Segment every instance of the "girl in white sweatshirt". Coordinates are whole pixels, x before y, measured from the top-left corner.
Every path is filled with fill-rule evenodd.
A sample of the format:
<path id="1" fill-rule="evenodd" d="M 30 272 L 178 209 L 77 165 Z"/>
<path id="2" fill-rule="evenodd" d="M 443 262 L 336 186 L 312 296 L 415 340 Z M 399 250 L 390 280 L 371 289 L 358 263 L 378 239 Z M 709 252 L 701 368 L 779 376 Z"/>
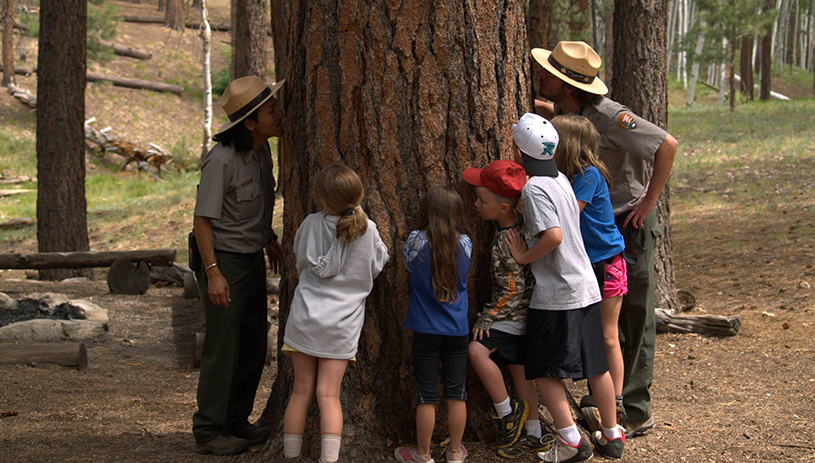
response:
<path id="1" fill-rule="evenodd" d="M 294 462 L 300 454 L 308 410 L 316 392 L 321 418 L 321 463 L 332 463 L 338 460 L 343 421 L 340 399 L 340 386 L 349 360 L 354 360 L 364 320 L 365 301 L 372 288 L 373 282 L 388 260 L 388 250 L 380 238 L 375 224 L 367 218 L 360 205 L 364 195 L 362 182 L 354 171 L 347 167 L 335 164 L 323 169 L 315 179 L 316 203 L 324 210 L 308 215 L 296 232 L 294 244 L 299 281 L 294 294 L 285 331 L 283 352 L 291 356 L 294 367 L 294 385 L 284 417 L 284 462 Z"/>

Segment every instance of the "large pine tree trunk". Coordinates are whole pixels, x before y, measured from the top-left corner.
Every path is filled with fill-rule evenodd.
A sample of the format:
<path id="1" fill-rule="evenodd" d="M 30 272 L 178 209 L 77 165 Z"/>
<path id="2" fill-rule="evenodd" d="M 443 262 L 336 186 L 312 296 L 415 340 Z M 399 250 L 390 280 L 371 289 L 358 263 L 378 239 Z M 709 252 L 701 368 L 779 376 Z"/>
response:
<path id="1" fill-rule="evenodd" d="M 529 48 L 542 48 L 550 50 L 554 47 L 549 42 L 550 34 L 551 16 L 553 4 L 553 0 L 530 0 L 528 4 L 528 36 Z M 532 80 L 532 87 L 533 97 L 538 94 L 539 79 L 534 78 L 535 72 L 541 68 L 534 60 L 530 60 Z"/>
<path id="2" fill-rule="evenodd" d="M 2 5 L 2 25 L 3 29 L 2 36 L 2 56 L 3 72 L 2 85 L 15 84 L 15 76 L 13 50 L 13 18 L 15 7 L 15 0 L 3 0 Z"/>
<path id="3" fill-rule="evenodd" d="M 772 56 L 772 51 L 773 35 L 772 28 L 768 27 L 766 33 L 763 37 L 761 43 L 761 48 L 760 63 L 761 67 L 760 100 L 769 100 L 771 91 L 771 78 Z M 766 0 L 764 12 L 771 10 L 773 8 L 773 4 L 772 0 Z"/>
<path id="4" fill-rule="evenodd" d="M 642 117 L 664 128 L 667 124 L 668 113 L 666 63 L 667 0 L 624 0 L 615 2 L 614 21 L 614 78 L 611 85 L 615 100 L 627 106 Z M 670 218 L 670 189 L 667 183 L 656 208 L 664 234 L 657 244 L 655 263 L 656 306 L 670 310 L 677 309 L 675 280 L 672 260 Z"/>
<path id="5" fill-rule="evenodd" d="M 269 0 L 238 0 L 235 9 L 235 31 L 233 36 L 235 41 L 234 50 L 235 56 L 233 74 L 233 78 L 237 78 L 252 75 L 265 79 L 266 71 L 266 31 L 268 26 L 266 22 L 266 4 Z"/>
<path id="6" fill-rule="evenodd" d="M 40 27 L 37 84 L 38 107 L 36 112 L 37 128 L 36 132 L 38 183 L 37 208 L 37 228 L 38 248 L 39 252 L 74 251 L 89 251 L 86 215 L 84 130 L 86 70 L 86 42 L 87 0 L 43 1 L 40 10 Z M 74 276 L 92 276 L 91 269 L 55 269 L 40 271 L 40 279 L 56 280 Z"/>
<path id="7" fill-rule="evenodd" d="M 164 25 L 166 27 L 179 31 L 183 30 L 185 25 L 185 20 L 183 10 L 182 0 L 166 0 L 166 5 Z"/>
<path id="8" fill-rule="evenodd" d="M 410 351 L 410 332 L 402 327 L 408 303 L 408 277 L 402 255 L 405 239 L 412 228 L 420 198 L 432 186 L 448 183 L 460 189 L 471 204 L 474 192 L 460 180 L 463 169 L 512 155 L 511 125 L 529 106 L 528 89 L 529 71 L 524 2 L 483 2 L 479 4 L 430 0 L 423 5 L 409 0 L 374 0 L 366 3 L 349 0 L 313 0 L 291 3 L 288 63 L 286 134 L 280 139 L 287 154 L 280 177 L 285 186 L 284 248 L 289 254 L 296 228 L 307 214 L 315 210 L 311 179 L 323 166 L 339 161 L 358 172 L 367 190 L 363 205 L 389 249 L 392 259 L 376 282 L 367 303 L 367 314 L 356 362 L 349 366 L 342 388 L 345 424 L 341 457 L 344 461 L 390 461 L 395 444 L 415 442 L 415 392 Z M 260 456 L 262 461 L 280 461 L 281 455 L 282 416 L 292 384 L 292 366 L 288 356 L 279 355 L 278 374 L 261 421 L 273 425 L 273 436 Z M 479 223 L 474 234 L 475 250 L 470 278 L 470 310 L 473 317 L 488 294 L 488 227 Z M 468 382 L 471 432 L 489 432 L 487 414 L 488 398 L 473 374 Z M 282 277 L 280 300 L 280 346 L 297 277 L 293 266 L 287 266 Z M 319 447 L 319 415 L 313 406 L 304 444 L 304 456 L 314 457 Z M 435 441 L 447 432 L 440 412 Z"/>
<path id="9" fill-rule="evenodd" d="M 742 37 L 741 42 L 740 70 L 741 76 L 741 90 L 747 95 L 750 100 L 754 100 L 754 89 L 752 60 L 753 38 L 751 37 Z"/>

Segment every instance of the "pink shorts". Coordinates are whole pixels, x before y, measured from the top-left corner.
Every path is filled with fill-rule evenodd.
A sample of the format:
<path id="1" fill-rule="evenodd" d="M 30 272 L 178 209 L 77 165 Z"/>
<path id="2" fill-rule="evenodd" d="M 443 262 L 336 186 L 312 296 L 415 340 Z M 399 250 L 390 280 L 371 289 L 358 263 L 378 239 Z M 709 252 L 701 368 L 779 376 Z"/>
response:
<path id="1" fill-rule="evenodd" d="M 627 266 L 626 262 L 621 253 L 613 257 L 612 262 L 605 265 L 603 288 L 603 298 L 607 299 L 627 294 L 628 290 Z"/>

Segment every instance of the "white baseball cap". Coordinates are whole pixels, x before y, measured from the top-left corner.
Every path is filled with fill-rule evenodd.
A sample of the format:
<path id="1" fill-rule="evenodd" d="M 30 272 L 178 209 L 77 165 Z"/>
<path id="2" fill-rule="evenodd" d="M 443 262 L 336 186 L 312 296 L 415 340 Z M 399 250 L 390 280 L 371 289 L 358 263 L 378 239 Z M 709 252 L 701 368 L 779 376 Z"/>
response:
<path id="1" fill-rule="evenodd" d="M 558 172 L 554 159 L 554 155 L 559 141 L 559 136 L 555 128 L 548 120 L 537 114 L 527 113 L 522 116 L 517 124 L 513 124 L 513 140 L 521 152 L 525 169 L 530 176 L 543 176 L 558 177 Z"/>

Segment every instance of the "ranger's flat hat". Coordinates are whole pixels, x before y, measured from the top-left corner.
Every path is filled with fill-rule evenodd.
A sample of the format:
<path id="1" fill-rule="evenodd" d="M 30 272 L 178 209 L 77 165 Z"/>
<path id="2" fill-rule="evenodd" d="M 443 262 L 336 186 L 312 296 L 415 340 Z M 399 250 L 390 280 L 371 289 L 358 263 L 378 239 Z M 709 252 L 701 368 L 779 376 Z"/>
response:
<path id="1" fill-rule="evenodd" d="M 532 49 L 531 54 L 534 59 L 550 73 L 571 85 L 592 94 L 605 95 L 608 91 L 607 86 L 599 79 L 599 71 L 602 61 L 598 54 L 585 42 L 560 41 L 556 46 L 553 51 L 537 48 Z"/>
<path id="2" fill-rule="evenodd" d="M 228 86 L 218 101 L 230 121 L 221 126 L 216 135 L 225 132 L 239 123 L 274 95 L 282 86 L 285 82 L 285 79 L 278 82 L 271 87 L 267 86 L 258 76 L 247 76 L 233 80 Z"/>

